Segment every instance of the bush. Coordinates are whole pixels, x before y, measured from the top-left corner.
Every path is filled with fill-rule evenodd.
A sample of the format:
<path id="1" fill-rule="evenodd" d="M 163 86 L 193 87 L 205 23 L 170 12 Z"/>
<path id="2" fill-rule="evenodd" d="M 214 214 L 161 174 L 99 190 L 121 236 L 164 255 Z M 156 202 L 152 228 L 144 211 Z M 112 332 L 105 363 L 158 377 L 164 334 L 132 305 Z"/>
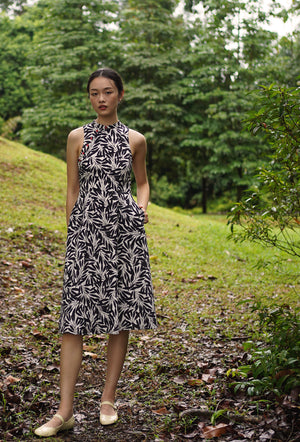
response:
<path id="1" fill-rule="evenodd" d="M 289 89 L 272 86 L 268 88 L 262 88 L 259 103 L 259 110 L 250 115 L 249 128 L 254 135 L 259 131 L 264 131 L 267 140 L 270 144 L 272 151 L 269 163 L 258 171 L 258 187 L 249 191 L 242 201 L 233 207 L 228 217 L 231 230 L 231 238 L 238 242 L 246 240 L 255 241 L 284 251 L 293 256 L 300 257 L 300 159 L 299 155 L 300 135 L 300 109 L 299 105 L 300 95 L 300 88 L 293 88 Z"/>
<path id="2" fill-rule="evenodd" d="M 262 342 L 256 342 L 250 341 L 246 342 L 244 348 L 251 353 L 251 364 L 239 367 L 236 373 L 245 379 L 234 383 L 235 391 L 240 389 L 245 390 L 250 395 L 259 395 L 266 392 L 272 392 L 278 395 L 289 392 L 293 389 L 300 386 L 300 314 L 292 311 L 288 305 L 274 305 L 270 307 L 263 307 L 260 303 L 256 303 L 251 310 L 258 313 L 259 324 L 262 338 Z"/>

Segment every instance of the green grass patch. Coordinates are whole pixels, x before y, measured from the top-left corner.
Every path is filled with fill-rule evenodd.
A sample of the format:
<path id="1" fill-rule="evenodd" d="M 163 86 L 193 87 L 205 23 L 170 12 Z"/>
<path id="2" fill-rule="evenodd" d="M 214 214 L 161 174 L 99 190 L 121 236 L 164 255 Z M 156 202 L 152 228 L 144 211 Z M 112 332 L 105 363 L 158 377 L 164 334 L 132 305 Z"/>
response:
<path id="1" fill-rule="evenodd" d="M 0 137 L 0 193 L 1 203 L 0 222 L 2 227 L 26 226 L 30 224 L 56 230 L 64 231 L 65 222 L 63 213 L 64 213 L 66 189 L 66 164 L 49 155 L 29 149 L 18 143 L 6 140 Z"/>

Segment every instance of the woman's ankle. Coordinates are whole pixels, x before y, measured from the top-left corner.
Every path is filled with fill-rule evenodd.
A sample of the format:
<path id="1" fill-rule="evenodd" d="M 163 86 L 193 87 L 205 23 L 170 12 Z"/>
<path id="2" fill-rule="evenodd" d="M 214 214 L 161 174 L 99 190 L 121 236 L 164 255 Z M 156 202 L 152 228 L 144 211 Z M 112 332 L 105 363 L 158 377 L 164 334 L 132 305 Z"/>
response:
<path id="1" fill-rule="evenodd" d="M 60 415 L 64 420 L 64 421 L 68 421 L 73 415 L 73 409 L 67 408 L 62 408 L 60 407 L 57 412 L 56 414 Z"/>
<path id="2" fill-rule="evenodd" d="M 105 391 L 105 388 L 102 393 L 101 400 L 101 402 L 108 401 L 114 403 L 115 401 L 116 392 L 114 391 Z"/>

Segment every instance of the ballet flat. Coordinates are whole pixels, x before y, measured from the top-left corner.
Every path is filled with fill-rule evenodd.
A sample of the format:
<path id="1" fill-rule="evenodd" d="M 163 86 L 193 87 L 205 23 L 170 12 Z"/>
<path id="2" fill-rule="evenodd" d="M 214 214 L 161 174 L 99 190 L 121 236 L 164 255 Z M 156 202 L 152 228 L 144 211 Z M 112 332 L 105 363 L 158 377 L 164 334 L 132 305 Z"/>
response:
<path id="1" fill-rule="evenodd" d="M 62 424 L 56 427 L 50 427 L 45 424 L 38 428 L 34 431 L 37 436 L 44 437 L 48 437 L 55 436 L 59 431 L 63 431 L 72 429 L 74 427 L 75 421 L 74 416 L 73 416 L 67 421 L 66 422 L 60 414 L 55 414 L 54 418 L 55 417 L 57 417 L 61 420 Z"/>
<path id="2" fill-rule="evenodd" d="M 118 415 L 117 412 L 113 415 L 106 415 L 102 413 L 100 408 L 100 423 L 103 425 L 110 425 L 116 423 L 118 419 Z M 110 405 L 115 411 L 116 409 L 116 408 L 114 404 L 112 402 L 108 401 L 103 401 L 102 403 L 101 401 L 100 407 L 103 405 Z"/>

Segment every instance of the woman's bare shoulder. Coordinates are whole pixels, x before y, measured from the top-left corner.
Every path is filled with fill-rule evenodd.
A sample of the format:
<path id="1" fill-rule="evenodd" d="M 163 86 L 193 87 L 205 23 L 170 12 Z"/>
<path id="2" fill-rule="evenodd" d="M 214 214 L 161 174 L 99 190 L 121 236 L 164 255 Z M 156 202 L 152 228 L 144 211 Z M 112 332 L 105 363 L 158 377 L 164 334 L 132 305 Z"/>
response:
<path id="1" fill-rule="evenodd" d="M 136 149 L 146 147 L 146 139 L 144 135 L 139 132 L 132 129 L 129 129 L 129 141 L 131 146 L 136 150 Z"/>
<path id="2" fill-rule="evenodd" d="M 129 129 L 129 136 L 134 140 L 138 142 L 145 142 L 145 136 L 139 132 L 135 130 L 131 129 Z"/>
<path id="3" fill-rule="evenodd" d="M 70 153 L 71 157 L 75 157 L 78 158 L 84 142 L 84 132 L 83 127 L 78 127 L 70 132 L 68 136 L 67 145 L 67 157 Z"/>
<path id="4" fill-rule="evenodd" d="M 74 129 L 70 132 L 68 136 L 68 140 L 73 142 L 80 141 L 82 140 L 84 136 L 84 132 L 83 127 L 79 127 L 75 129 Z"/>

